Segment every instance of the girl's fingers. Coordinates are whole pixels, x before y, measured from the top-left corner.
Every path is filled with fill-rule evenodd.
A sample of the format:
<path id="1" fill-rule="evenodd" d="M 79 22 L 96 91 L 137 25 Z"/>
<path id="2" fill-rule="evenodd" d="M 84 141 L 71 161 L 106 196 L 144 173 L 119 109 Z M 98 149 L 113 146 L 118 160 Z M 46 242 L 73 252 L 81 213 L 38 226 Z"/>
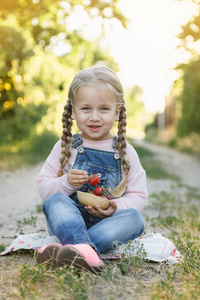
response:
<path id="1" fill-rule="evenodd" d="M 72 174 L 70 175 L 76 175 L 74 176 L 80 175 L 84 175 L 82 176 L 87 175 L 87 172 L 82 170 L 75 169 L 71 169 L 68 173 Z"/>
<path id="2" fill-rule="evenodd" d="M 84 180 L 80 179 L 82 180 L 76 180 L 78 179 L 74 180 L 70 179 L 72 180 L 68 180 L 70 184 L 74 185 L 75 186 L 80 186 L 88 182 L 88 180 Z"/>
<path id="3" fill-rule="evenodd" d="M 105 210 L 101 209 L 99 205 L 96 205 L 96 208 L 93 208 L 90 206 L 84 208 L 92 215 L 101 219 L 108 217 L 111 215 L 116 211 L 117 207 L 116 203 L 113 201 L 111 201 L 110 206 Z"/>
<path id="4" fill-rule="evenodd" d="M 68 181 L 71 185 L 75 186 L 79 186 L 84 184 L 88 182 L 89 178 L 86 171 L 80 170 L 72 169 L 68 172 L 67 179 L 68 177 Z"/>

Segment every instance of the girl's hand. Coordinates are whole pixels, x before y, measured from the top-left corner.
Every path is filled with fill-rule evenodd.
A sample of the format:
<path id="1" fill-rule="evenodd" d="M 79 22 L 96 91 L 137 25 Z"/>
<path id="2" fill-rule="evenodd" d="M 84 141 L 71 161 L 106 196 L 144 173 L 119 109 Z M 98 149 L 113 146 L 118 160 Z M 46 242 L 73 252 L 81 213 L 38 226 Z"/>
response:
<path id="1" fill-rule="evenodd" d="M 110 203 L 109 207 L 105 210 L 101 209 L 99 205 L 96 205 L 96 208 L 93 208 L 90 206 L 84 208 L 92 215 L 101 219 L 108 217 L 113 214 L 116 211 L 117 207 L 117 203 L 116 205 L 115 201 L 111 200 Z"/>
<path id="2" fill-rule="evenodd" d="M 88 182 L 89 178 L 89 176 L 88 176 L 86 171 L 76 169 L 72 169 L 68 171 L 67 176 L 68 182 L 72 185 L 76 187 L 80 186 Z"/>

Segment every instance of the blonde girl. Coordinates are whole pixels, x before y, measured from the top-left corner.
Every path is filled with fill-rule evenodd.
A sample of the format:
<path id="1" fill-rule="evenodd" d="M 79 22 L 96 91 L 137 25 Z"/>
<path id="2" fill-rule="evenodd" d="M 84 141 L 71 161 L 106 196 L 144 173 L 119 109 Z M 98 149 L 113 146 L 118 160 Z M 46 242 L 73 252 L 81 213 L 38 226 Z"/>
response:
<path id="1" fill-rule="evenodd" d="M 37 177 L 38 186 L 41 197 L 45 200 L 43 206 L 43 211 L 45 215 L 49 234 L 57 237 L 59 242 L 37 249 L 37 262 L 43 262 L 50 259 L 56 266 L 73 264 L 78 269 L 84 268 L 93 272 L 101 271 L 103 264 L 98 254 L 114 247 L 120 243 L 125 243 L 140 236 L 144 230 L 144 222 L 140 212 L 147 202 L 146 178 L 145 172 L 141 165 L 137 154 L 133 147 L 126 142 L 126 111 L 122 85 L 114 71 L 104 66 L 97 65 L 79 72 L 74 78 L 69 88 L 68 97 L 62 117 L 63 130 L 61 138 L 54 147 Z M 97 206 L 93 209 L 91 206 L 85 207 L 78 201 L 77 191 L 89 192 L 95 188 L 89 184 L 89 177 L 93 174 L 98 174 L 100 182 L 109 193 L 112 199 L 108 208 L 104 210 Z M 118 133 L 116 137 L 110 132 L 115 122 L 118 122 Z M 75 120 L 80 132 L 72 136 L 73 119 Z"/>

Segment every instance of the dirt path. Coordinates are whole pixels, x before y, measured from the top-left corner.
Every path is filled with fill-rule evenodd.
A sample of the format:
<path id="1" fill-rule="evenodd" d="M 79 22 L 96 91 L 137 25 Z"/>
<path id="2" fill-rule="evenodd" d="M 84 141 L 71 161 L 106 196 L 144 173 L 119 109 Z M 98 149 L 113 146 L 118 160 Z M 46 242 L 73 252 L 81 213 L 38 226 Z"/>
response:
<path id="1" fill-rule="evenodd" d="M 26 218 L 30 223 L 31 217 L 37 218 L 36 226 L 34 229 L 34 224 L 26 224 L 25 228 L 23 230 L 26 234 L 38 232 L 38 230 L 45 230 L 45 223 L 42 214 L 37 213 L 37 205 L 40 205 L 42 201 L 39 195 L 36 183 L 36 175 L 38 174 L 42 164 L 34 166 L 25 168 L 13 171 L 7 171 L 0 173 L 0 241 L 6 245 L 10 243 L 19 233 L 21 229 L 20 223 Z"/>
<path id="2" fill-rule="evenodd" d="M 7 171 L 0 173 L 0 243 L 7 245 L 15 238 L 22 229 L 25 234 L 34 233 L 41 231 L 46 232 L 45 220 L 43 214 L 37 212 L 37 205 L 41 205 L 42 202 L 39 195 L 36 184 L 36 176 L 41 168 L 42 164 L 14 171 Z M 180 153 L 176 150 L 150 144 L 145 142 L 137 141 L 138 144 L 150 150 L 156 154 L 156 158 L 166 170 L 180 177 L 183 184 L 196 189 L 200 190 L 200 159 L 187 154 Z M 171 190 L 173 183 L 171 180 L 155 180 L 148 178 L 147 183 L 149 194 L 163 190 L 167 192 Z M 30 222 L 22 227 L 19 224 L 23 221 L 29 220 Z M 33 221 L 37 217 L 37 222 L 31 222 L 31 216 Z"/>
<path id="3" fill-rule="evenodd" d="M 200 189 L 200 160 L 198 157 L 184 153 L 182 153 L 174 149 L 169 148 L 153 144 L 148 143 L 141 140 L 142 141 L 137 141 L 138 144 L 142 146 L 156 154 L 156 158 L 160 163 L 165 170 L 172 174 L 176 175 L 181 178 L 182 183 L 190 187 Z"/>

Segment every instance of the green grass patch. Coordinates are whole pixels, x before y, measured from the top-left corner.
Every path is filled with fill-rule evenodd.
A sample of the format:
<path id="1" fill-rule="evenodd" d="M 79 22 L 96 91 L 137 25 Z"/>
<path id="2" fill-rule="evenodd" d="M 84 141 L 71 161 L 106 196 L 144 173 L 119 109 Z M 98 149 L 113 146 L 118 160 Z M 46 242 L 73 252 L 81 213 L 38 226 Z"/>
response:
<path id="1" fill-rule="evenodd" d="M 200 274 L 199 270 L 200 260 L 200 251 L 199 247 L 200 237 L 199 233 L 200 231 L 200 222 L 199 218 L 200 208 L 199 201 L 200 203 L 200 195 L 195 191 L 188 190 L 184 194 L 160 192 L 160 193 L 151 195 L 152 199 L 150 206 L 153 210 L 159 212 L 157 217 L 148 218 L 148 222 L 159 232 L 159 228 L 165 229 L 167 236 L 174 244 L 181 254 L 182 258 L 182 262 L 177 265 L 173 265 L 165 269 L 163 276 L 159 276 L 156 281 L 152 286 L 150 300 L 167 299 L 177 300 L 182 299 L 199 299 L 200 295 Z"/>
<path id="2" fill-rule="evenodd" d="M 43 212 L 42 208 L 42 204 L 40 204 L 36 206 L 36 212 L 38 213 L 42 213 Z"/>
<path id="3" fill-rule="evenodd" d="M 175 175 L 168 172 L 161 167 L 160 162 L 158 162 L 155 160 L 145 159 L 141 159 L 141 161 L 142 165 L 146 172 L 147 176 L 148 177 L 154 179 L 166 179 L 175 180 L 179 180 L 179 177 Z"/>
<path id="4" fill-rule="evenodd" d="M 10 142 L 10 143 L 0 145 L 0 154 L 1 158 L 0 165 L 0 171 L 5 170 L 11 170 L 16 169 L 22 166 L 34 165 L 46 159 L 55 143 L 57 142 L 59 138 L 56 135 L 49 131 L 45 131 L 40 135 L 32 134 L 27 138 L 23 140 Z"/>
<path id="5" fill-rule="evenodd" d="M 17 222 L 18 228 L 20 228 L 24 225 L 34 225 L 32 226 L 36 227 L 36 223 L 38 218 L 36 215 L 35 217 L 33 216 L 29 217 L 25 218 L 24 216 L 23 220 L 18 220 Z"/>
<path id="6" fill-rule="evenodd" d="M 0 253 L 5 250 L 5 246 L 2 242 L 2 244 L 0 244 Z"/>

